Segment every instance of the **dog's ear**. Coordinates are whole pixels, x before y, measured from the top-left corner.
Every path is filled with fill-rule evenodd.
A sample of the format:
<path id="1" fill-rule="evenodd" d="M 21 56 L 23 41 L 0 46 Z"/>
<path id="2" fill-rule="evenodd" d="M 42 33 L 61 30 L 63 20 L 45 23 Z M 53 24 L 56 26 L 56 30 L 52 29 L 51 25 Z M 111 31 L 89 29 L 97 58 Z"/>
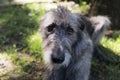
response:
<path id="1" fill-rule="evenodd" d="M 79 29 L 83 31 L 85 29 L 86 23 L 86 17 L 78 13 L 74 13 L 74 14 L 77 18 L 78 24 Z"/>
<path id="2" fill-rule="evenodd" d="M 108 17 L 104 16 L 94 16 L 89 18 L 85 16 L 80 14 L 76 14 L 78 18 L 78 20 L 80 27 L 79 25 L 80 30 L 83 30 L 88 33 L 88 34 L 94 43 L 95 45 L 97 43 L 98 45 L 101 38 L 102 38 L 107 30 L 110 26 L 111 23 Z"/>
<path id="3" fill-rule="evenodd" d="M 71 51 L 75 51 L 73 53 L 79 54 L 80 52 L 84 53 L 84 49 L 85 51 L 86 49 L 86 53 L 89 48 L 87 47 L 92 46 L 91 40 L 88 40 L 91 38 L 87 37 L 89 36 L 89 32 L 87 32 L 87 29 L 91 27 L 88 26 L 91 26 L 91 23 L 88 17 L 85 16 L 78 13 L 75 13 L 76 18 L 77 16 L 78 25 L 79 29 L 77 33 L 77 41 L 72 45 L 73 49 L 72 47 L 73 50 Z M 90 47 L 91 49 L 90 49 L 92 53 L 92 48 L 93 47 Z M 81 58 L 77 56 L 76 56 L 76 58 Z M 83 36 L 87 36 L 86 38 Z M 80 54 L 80 56 L 81 56 L 81 55 Z M 82 51 L 83 51 L 83 52 L 82 52 Z"/>
<path id="4" fill-rule="evenodd" d="M 94 28 L 92 26 L 91 22 L 89 18 L 83 15 L 79 14 L 77 14 L 78 16 L 78 20 L 80 24 L 80 29 L 85 30 L 83 31 L 87 31 L 88 35 L 91 36 L 94 30 Z"/>
<path id="5" fill-rule="evenodd" d="M 100 39 L 102 38 L 106 31 L 110 26 L 111 23 L 108 17 L 104 16 L 94 16 L 96 17 L 92 17 L 89 19 L 91 23 L 91 28 L 93 29 L 91 33 L 91 37 L 94 43 L 96 44 L 97 43 L 98 44 Z"/>

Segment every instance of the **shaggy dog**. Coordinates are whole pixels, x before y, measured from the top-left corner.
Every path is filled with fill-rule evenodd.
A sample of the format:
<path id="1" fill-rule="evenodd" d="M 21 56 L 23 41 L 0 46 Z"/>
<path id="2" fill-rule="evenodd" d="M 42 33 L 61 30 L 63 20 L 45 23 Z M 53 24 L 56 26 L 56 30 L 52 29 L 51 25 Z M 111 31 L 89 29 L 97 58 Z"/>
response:
<path id="1" fill-rule="evenodd" d="M 43 80 L 88 80 L 90 71 L 92 54 L 93 52 L 94 46 L 99 40 L 101 36 L 103 36 L 104 33 L 107 27 L 109 26 L 110 22 L 107 17 L 100 16 L 89 18 L 77 13 L 71 13 L 68 9 L 61 6 L 60 6 L 56 9 L 54 9 L 47 12 L 42 16 L 40 26 L 40 32 L 42 36 L 43 41 L 43 57 L 46 70 Z"/>

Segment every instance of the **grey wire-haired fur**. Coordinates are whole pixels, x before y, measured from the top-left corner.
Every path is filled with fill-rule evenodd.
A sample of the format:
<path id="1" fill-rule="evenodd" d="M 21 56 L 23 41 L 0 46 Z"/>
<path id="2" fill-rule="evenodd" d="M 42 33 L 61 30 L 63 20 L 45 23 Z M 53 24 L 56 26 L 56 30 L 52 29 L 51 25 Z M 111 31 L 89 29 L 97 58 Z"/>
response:
<path id="1" fill-rule="evenodd" d="M 71 13 L 70 11 L 63 7 L 60 6 L 56 9 L 54 9 L 49 11 L 42 16 L 40 26 L 41 33 L 43 41 L 43 57 L 46 69 L 43 80 L 88 80 L 89 78 L 91 62 L 92 55 L 93 51 L 94 43 L 92 38 L 95 33 L 95 27 L 93 27 L 92 20 L 92 18 L 89 19 L 82 15 L 74 13 Z M 103 33 L 102 31 L 101 33 Z"/>

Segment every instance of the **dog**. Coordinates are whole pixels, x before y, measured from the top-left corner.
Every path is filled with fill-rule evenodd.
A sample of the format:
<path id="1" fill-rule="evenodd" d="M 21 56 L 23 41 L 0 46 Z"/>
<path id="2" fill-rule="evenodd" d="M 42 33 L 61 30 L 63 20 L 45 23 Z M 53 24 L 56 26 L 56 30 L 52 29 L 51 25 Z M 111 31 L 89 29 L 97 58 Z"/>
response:
<path id="1" fill-rule="evenodd" d="M 43 58 L 45 66 L 45 71 L 44 75 L 43 80 L 88 80 L 89 78 L 90 73 L 91 61 L 93 55 L 94 47 L 106 30 L 107 27 L 109 26 L 110 22 L 108 18 L 103 16 L 89 18 L 85 16 L 78 13 L 74 13 L 70 12 L 67 8 L 60 6 L 59 5 L 57 9 L 53 9 L 47 12 L 41 17 L 40 26 L 40 33 L 42 37 Z M 99 20 L 101 18 L 104 20 Z M 104 29 L 105 27 L 105 31 Z"/>

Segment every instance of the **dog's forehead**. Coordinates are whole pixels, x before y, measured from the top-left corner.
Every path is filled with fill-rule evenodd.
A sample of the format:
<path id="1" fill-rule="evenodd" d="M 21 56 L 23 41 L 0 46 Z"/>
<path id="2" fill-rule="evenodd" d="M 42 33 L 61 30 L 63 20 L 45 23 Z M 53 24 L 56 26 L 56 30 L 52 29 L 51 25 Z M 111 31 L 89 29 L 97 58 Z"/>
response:
<path id="1" fill-rule="evenodd" d="M 68 9 L 64 8 L 56 8 L 58 9 L 51 10 L 46 13 L 42 18 L 41 20 L 44 21 L 42 23 L 43 25 L 41 26 L 47 27 L 53 23 L 57 24 L 58 25 L 63 25 L 60 27 L 66 27 L 68 25 L 72 27 L 77 30 L 80 25 L 81 24 L 79 20 L 83 20 L 79 17 L 81 16 L 76 15 L 75 13 L 71 13 Z"/>

